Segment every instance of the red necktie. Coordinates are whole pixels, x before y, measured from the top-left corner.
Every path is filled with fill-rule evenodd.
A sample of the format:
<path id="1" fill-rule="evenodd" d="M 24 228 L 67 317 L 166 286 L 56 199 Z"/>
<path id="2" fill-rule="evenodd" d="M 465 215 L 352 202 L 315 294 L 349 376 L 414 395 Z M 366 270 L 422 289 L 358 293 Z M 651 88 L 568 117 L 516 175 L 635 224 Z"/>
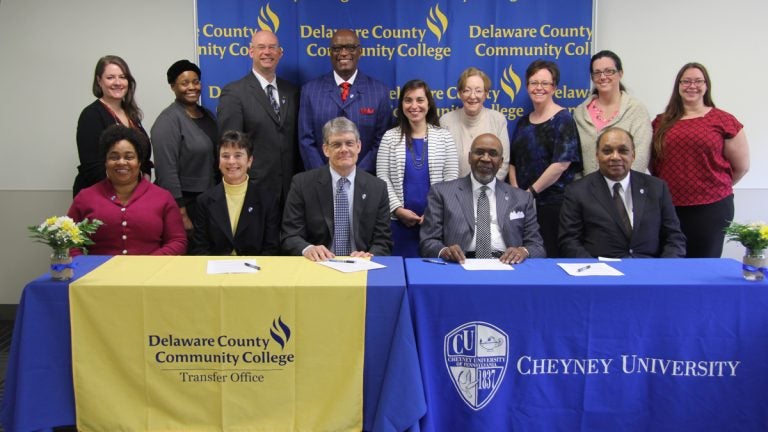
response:
<path id="1" fill-rule="evenodd" d="M 341 99 L 342 101 L 346 101 L 349 95 L 349 91 L 351 84 L 348 82 L 344 82 L 340 84 L 341 89 Z"/>

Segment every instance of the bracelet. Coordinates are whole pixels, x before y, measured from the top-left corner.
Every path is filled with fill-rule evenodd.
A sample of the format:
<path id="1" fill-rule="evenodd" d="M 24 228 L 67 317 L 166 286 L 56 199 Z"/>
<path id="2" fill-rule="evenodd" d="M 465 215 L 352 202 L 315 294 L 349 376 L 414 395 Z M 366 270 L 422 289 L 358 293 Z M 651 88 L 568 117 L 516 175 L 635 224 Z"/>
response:
<path id="1" fill-rule="evenodd" d="M 530 187 L 529 185 L 529 190 L 532 195 L 533 195 L 534 199 L 537 199 L 539 194 L 538 193 L 533 187 L 532 184 Z"/>

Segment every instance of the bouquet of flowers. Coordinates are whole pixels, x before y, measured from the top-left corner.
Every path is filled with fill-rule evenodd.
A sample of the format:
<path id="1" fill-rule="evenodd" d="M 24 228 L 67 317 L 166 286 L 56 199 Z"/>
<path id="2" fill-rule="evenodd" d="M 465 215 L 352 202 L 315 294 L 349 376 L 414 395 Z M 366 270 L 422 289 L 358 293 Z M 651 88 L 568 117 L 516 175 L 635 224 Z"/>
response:
<path id="1" fill-rule="evenodd" d="M 63 253 L 68 254 L 68 249 L 77 247 L 82 249 L 84 253 L 87 253 L 86 246 L 94 244 L 89 235 L 93 234 L 104 223 L 97 219 L 90 220 L 86 218 L 82 222 L 76 223 L 70 217 L 64 216 L 61 217 L 53 216 L 48 218 L 42 223 L 36 226 L 29 226 L 30 236 L 37 242 L 47 244 L 54 250 L 54 254 L 59 253 Z"/>
<path id="2" fill-rule="evenodd" d="M 724 230 L 729 241 L 738 241 L 745 247 L 753 251 L 760 251 L 768 248 L 768 225 L 761 222 L 753 222 L 746 224 L 742 224 L 734 222 Z"/>

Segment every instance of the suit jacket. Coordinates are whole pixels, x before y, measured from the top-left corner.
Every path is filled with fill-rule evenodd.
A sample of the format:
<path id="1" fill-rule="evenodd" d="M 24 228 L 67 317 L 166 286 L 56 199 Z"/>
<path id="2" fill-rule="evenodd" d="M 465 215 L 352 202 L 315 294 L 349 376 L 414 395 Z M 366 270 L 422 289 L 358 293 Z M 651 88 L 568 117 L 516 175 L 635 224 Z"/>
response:
<path id="1" fill-rule="evenodd" d="M 622 228 L 620 216 L 613 203 L 611 191 L 601 173 L 596 171 L 569 185 L 566 189 L 560 215 L 559 238 L 560 248 L 565 257 L 684 257 L 686 253 L 686 239 L 680 228 L 679 221 L 672 203 L 669 190 L 665 182 L 657 178 L 632 170 L 630 174 L 630 185 L 633 209 L 633 228 L 631 238 L 627 237 Z"/>
<path id="2" fill-rule="evenodd" d="M 323 245 L 331 249 L 334 230 L 334 208 L 332 178 L 328 165 L 295 175 L 293 179 L 283 215 L 281 235 L 282 250 L 289 255 L 302 255 L 302 251 L 309 245 Z M 354 239 L 355 250 L 369 252 L 378 256 L 390 254 L 392 244 L 390 226 L 388 195 L 383 181 L 360 169 L 356 171 L 354 186 L 352 235 Z"/>
<path id="3" fill-rule="evenodd" d="M 280 221 L 278 205 L 278 196 L 271 191 L 257 185 L 254 181 L 250 180 L 247 189 L 235 234 L 232 233 L 224 186 L 220 183 L 198 196 L 194 212 L 192 216 L 194 227 L 189 253 L 193 255 L 231 255 L 233 250 L 240 256 L 265 255 L 277 255 L 279 247 L 279 237 L 278 233 Z"/>
<path id="4" fill-rule="evenodd" d="M 278 117 L 258 79 L 250 71 L 245 77 L 229 84 L 223 88 L 217 110 L 219 133 L 222 134 L 229 130 L 235 130 L 247 133 L 254 147 L 253 151 L 254 157 L 252 166 L 249 172 L 250 179 L 258 184 L 267 186 L 280 193 L 282 204 L 288 191 L 293 174 L 301 170 L 297 145 L 297 120 L 299 96 L 298 89 L 287 81 L 277 78 L 277 84 L 280 102 L 280 116 Z"/>
<path id="5" fill-rule="evenodd" d="M 428 202 L 420 232 L 420 254 L 425 257 L 436 257 L 443 248 L 457 243 L 465 252 L 470 245 L 474 236 L 475 225 L 474 202 L 470 175 L 458 179 L 433 185 L 428 195 Z M 546 257 L 536 217 L 536 210 L 532 195 L 498 180 L 495 187 L 496 213 L 506 247 L 526 246 L 531 258 Z"/>
<path id="6" fill-rule="evenodd" d="M 322 150 L 323 139 L 322 128 L 327 121 L 337 117 L 346 117 L 357 125 L 360 135 L 362 146 L 357 166 L 373 174 L 376 167 L 376 156 L 382 136 L 393 124 L 393 109 L 390 104 L 389 91 L 386 85 L 358 71 L 354 83 L 351 87 L 348 99 L 342 103 L 339 88 L 336 84 L 332 71 L 302 85 L 299 117 L 299 142 L 304 168 L 310 170 L 324 165 L 328 162 Z"/>

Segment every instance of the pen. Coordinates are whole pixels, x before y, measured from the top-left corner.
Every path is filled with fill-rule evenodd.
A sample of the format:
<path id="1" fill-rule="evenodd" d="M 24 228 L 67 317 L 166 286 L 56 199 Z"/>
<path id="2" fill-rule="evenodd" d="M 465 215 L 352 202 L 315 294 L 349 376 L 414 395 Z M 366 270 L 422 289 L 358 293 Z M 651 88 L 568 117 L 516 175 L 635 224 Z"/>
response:
<path id="1" fill-rule="evenodd" d="M 256 269 L 257 270 L 261 270 L 261 268 L 257 265 L 246 262 L 245 261 L 244 265 L 250 268 Z"/>
<path id="2" fill-rule="evenodd" d="M 442 261 L 435 259 L 422 259 L 423 262 L 431 263 L 435 264 L 444 265 L 448 265 L 443 261 Z"/>
<path id="3" fill-rule="evenodd" d="M 333 259 L 326 260 L 330 262 L 341 263 L 347 263 L 352 264 L 356 262 L 353 260 L 334 259 Z"/>
<path id="4" fill-rule="evenodd" d="M 591 268 L 591 265 L 588 265 L 581 267 L 576 270 L 578 272 L 586 271 L 587 270 Z"/>

